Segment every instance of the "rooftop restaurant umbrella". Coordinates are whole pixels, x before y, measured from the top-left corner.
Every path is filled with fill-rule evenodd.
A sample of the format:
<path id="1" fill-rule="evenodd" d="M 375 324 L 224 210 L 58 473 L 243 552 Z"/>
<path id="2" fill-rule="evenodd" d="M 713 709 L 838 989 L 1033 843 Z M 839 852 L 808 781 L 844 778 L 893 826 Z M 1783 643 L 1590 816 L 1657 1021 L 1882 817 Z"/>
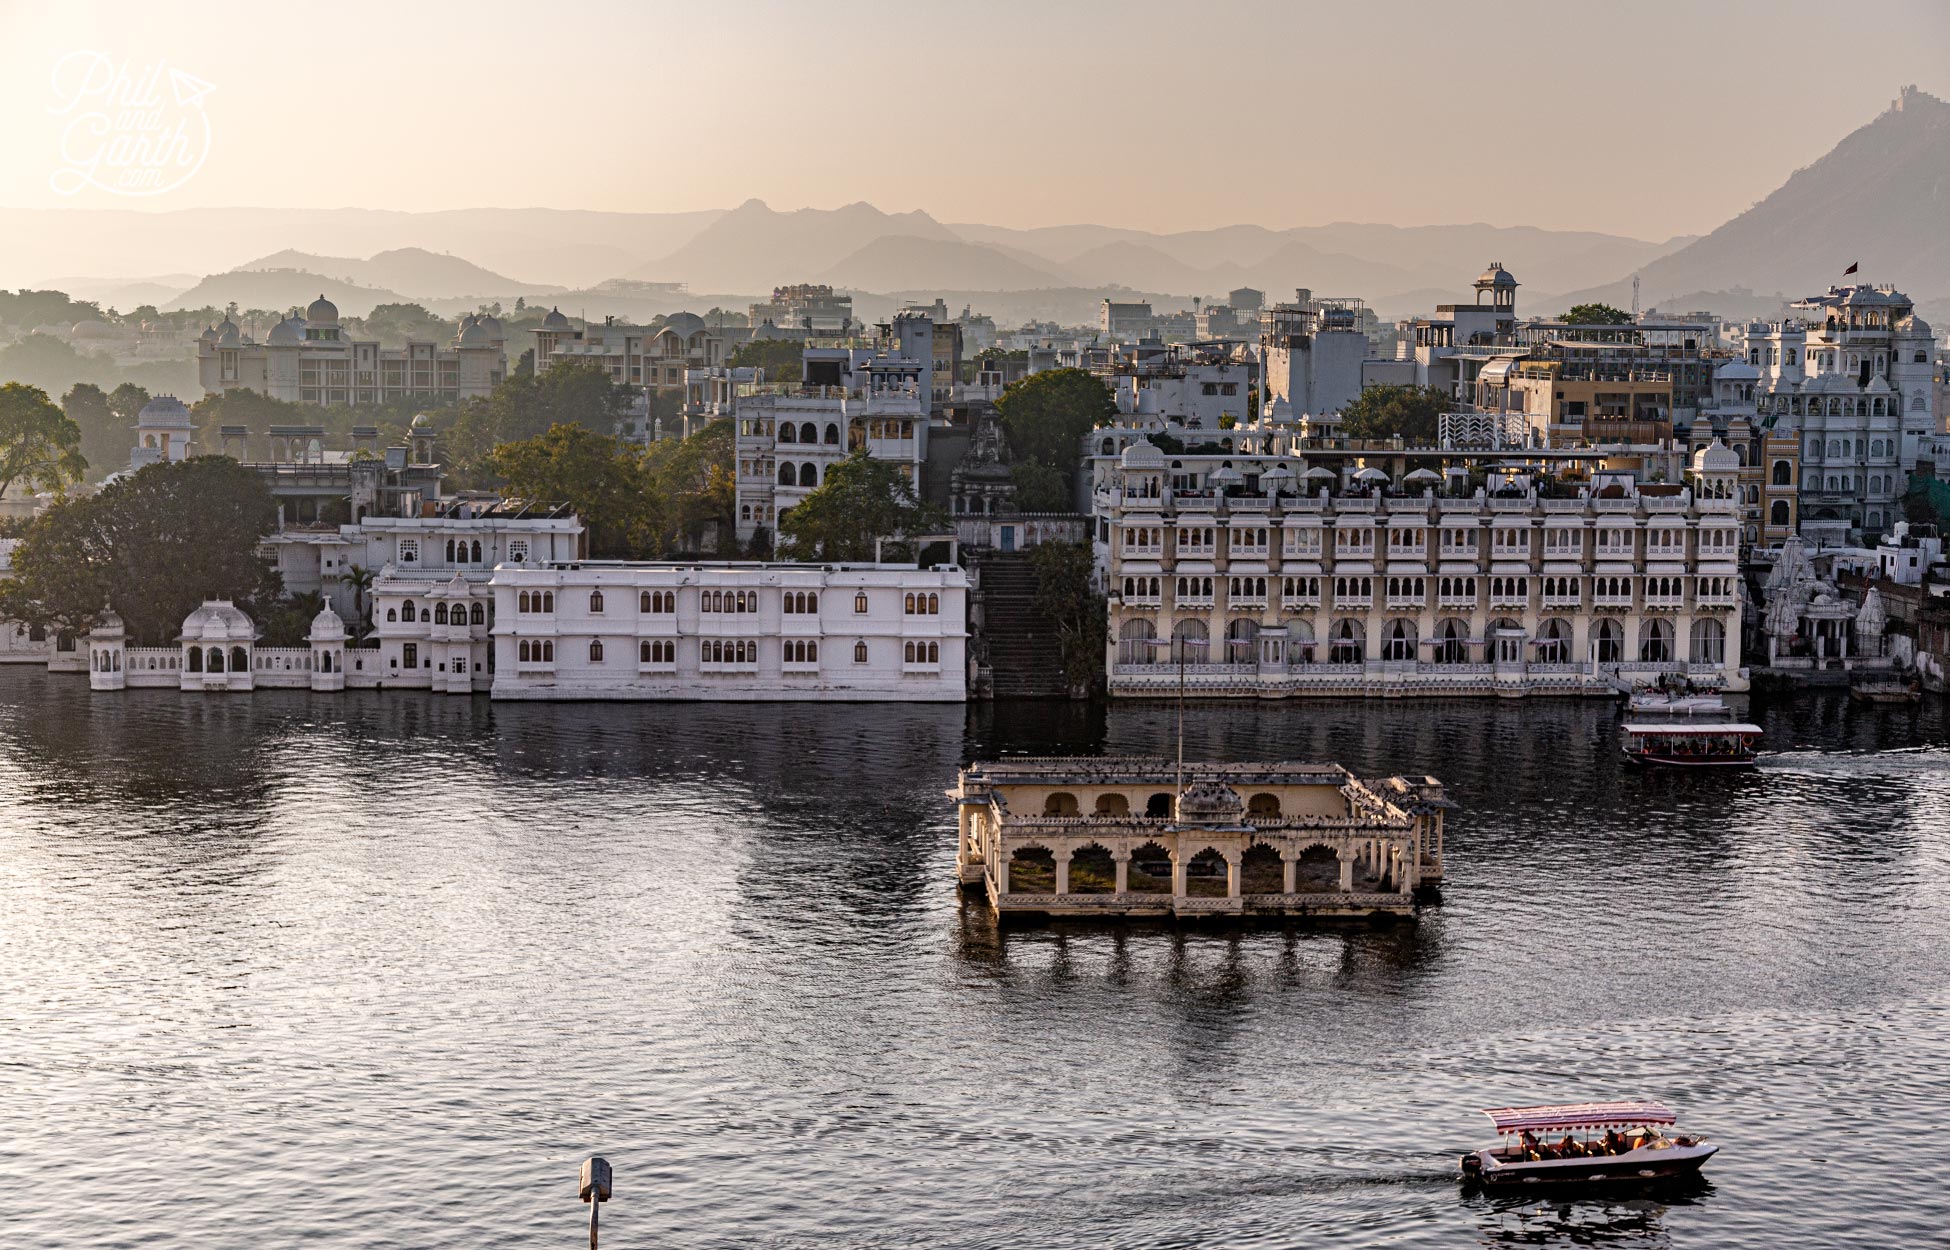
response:
<path id="1" fill-rule="evenodd" d="M 1260 475 L 1260 485 L 1263 491 L 1269 494 L 1290 489 L 1297 479 L 1295 474 L 1289 469 L 1282 465 L 1274 468 Z"/>
<path id="2" fill-rule="evenodd" d="M 1377 468 L 1369 467 L 1359 470 L 1354 476 L 1355 480 L 1372 482 L 1377 481 L 1385 482 L 1389 480 L 1388 474 Z"/>
<path id="3" fill-rule="evenodd" d="M 1443 480 L 1442 475 L 1427 468 L 1419 468 L 1405 475 L 1403 479 L 1404 482 L 1439 482 Z"/>
<path id="4" fill-rule="evenodd" d="M 1225 465 L 1209 474 L 1209 480 L 1214 483 L 1225 486 L 1236 485 L 1244 480 L 1243 473 L 1229 465 Z"/>
<path id="5" fill-rule="evenodd" d="M 1339 476 L 1337 472 L 1323 466 L 1316 466 L 1308 470 L 1302 477 L 1312 480 L 1336 480 Z"/>

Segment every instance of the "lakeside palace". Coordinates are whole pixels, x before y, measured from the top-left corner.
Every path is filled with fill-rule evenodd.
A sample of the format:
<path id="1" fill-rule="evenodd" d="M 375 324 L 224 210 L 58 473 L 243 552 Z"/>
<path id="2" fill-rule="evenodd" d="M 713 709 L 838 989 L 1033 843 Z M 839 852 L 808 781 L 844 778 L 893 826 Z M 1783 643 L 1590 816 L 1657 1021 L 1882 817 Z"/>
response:
<path id="1" fill-rule="evenodd" d="M 981 892 L 1001 916 L 1401 917 L 1414 915 L 1418 900 L 1443 879 L 1444 813 L 1453 806 L 1432 776 L 1359 780 L 1340 765 L 1316 763 L 1202 763 L 1178 766 L 1163 758 L 1065 757 L 982 762 L 964 769 L 949 796 L 958 804 L 957 861 L 962 887 Z"/>
<path id="2" fill-rule="evenodd" d="M 1294 475 L 1269 472 L 1250 482 L 1235 468 L 1199 464 L 1197 474 L 1141 438 L 1125 448 L 1095 493 L 1099 562 L 1106 568 L 1110 613 L 1107 665 L 1112 696 L 1159 696 L 1183 688 L 1199 696 L 1613 694 L 1618 687 L 1681 672 L 1701 686 L 1743 691 L 1748 678 L 1738 662 L 1742 600 L 1737 457 L 1719 442 L 1695 452 L 1688 485 L 1656 486 L 1625 472 L 1595 471 L 1588 485 L 1562 496 L 1521 466 L 1490 473 L 1488 487 L 1462 498 L 1362 490 L 1289 494 Z"/>

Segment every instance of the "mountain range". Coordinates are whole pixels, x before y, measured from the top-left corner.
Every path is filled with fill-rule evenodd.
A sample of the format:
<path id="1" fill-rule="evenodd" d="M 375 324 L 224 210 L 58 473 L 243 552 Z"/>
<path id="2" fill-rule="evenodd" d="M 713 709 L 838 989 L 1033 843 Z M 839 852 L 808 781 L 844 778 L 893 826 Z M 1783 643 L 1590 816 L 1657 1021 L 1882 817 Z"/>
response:
<path id="1" fill-rule="evenodd" d="M 1637 274 L 1644 306 L 1708 307 L 1743 316 L 1826 286 L 1859 260 L 1863 279 L 1892 281 L 1924 302 L 1950 294 L 1950 104 L 1906 87 L 1892 106 L 1747 211 L 1703 237 L 1651 241 L 1600 233 L 1474 223 L 1409 227 L 1349 222 L 1278 229 L 1249 224 L 1167 234 L 1085 223 L 1025 229 L 940 221 L 923 211 L 885 212 L 867 203 L 782 211 L 752 199 L 733 209 L 661 214 L 501 208 L 408 213 L 385 210 L 0 210 L 0 286 L 59 285 L 41 275 L 68 273 L 151 275 L 167 270 L 209 274 L 165 302 L 155 278 L 88 278 L 91 289 L 178 307 L 230 303 L 278 309 L 325 291 L 350 315 L 380 303 L 410 298 L 447 313 L 488 300 L 552 299 L 588 314 L 632 316 L 662 304 L 733 307 L 780 284 L 813 280 L 856 292 L 859 307 L 879 309 L 902 295 L 955 295 L 1008 321 L 1047 306 L 1081 321 L 1104 294 L 1143 295 L 1170 309 L 1248 285 L 1281 299 L 1300 286 L 1322 295 L 1361 296 L 1386 318 L 1427 311 L 1436 301 L 1465 298 L 1474 275 L 1497 260 L 1524 282 L 1521 310 L 1547 314 L 1592 298 L 1629 307 Z M 653 283 L 686 283 L 691 294 L 658 293 Z"/>

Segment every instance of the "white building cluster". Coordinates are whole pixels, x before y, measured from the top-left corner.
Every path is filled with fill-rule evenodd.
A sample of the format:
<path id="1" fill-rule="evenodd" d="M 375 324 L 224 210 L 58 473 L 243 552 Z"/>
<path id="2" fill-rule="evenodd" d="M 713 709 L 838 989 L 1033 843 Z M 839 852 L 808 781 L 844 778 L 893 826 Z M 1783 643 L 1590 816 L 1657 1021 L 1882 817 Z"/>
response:
<path id="1" fill-rule="evenodd" d="M 379 404 L 416 397 L 449 404 L 489 394 L 507 373 L 504 333 L 498 317 L 464 317 L 451 344 L 415 340 L 400 348 L 384 348 L 378 341 L 347 338 L 337 307 L 321 294 L 301 315 L 295 311 L 272 328 L 262 342 L 255 341 L 228 318 L 203 332 L 195 345 L 199 384 L 208 393 L 243 389 L 288 402 L 336 406 Z"/>

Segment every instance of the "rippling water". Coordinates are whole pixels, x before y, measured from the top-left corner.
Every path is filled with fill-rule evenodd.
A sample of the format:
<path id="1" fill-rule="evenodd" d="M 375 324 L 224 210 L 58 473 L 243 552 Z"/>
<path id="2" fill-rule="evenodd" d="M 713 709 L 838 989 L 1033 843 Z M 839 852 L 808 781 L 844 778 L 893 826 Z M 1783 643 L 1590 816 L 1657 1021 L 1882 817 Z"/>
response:
<path id="1" fill-rule="evenodd" d="M 1390 931 L 1209 933 L 1064 927 L 1004 933 L 952 892 L 953 815 L 942 794 L 962 760 L 1008 752 L 1169 750 L 1171 709 L 495 705 L 403 694 L 93 697 L 78 679 L 0 669 L 0 1243 L 36 1247 L 536 1247 L 580 1244 L 575 1165 L 599 1151 L 618 1169 L 604 1244 L 621 1247 L 1628 1245 L 1753 1248 L 1917 1245 L 1944 1237 L 1941 1125 L 1950 1112 L 1950 729 L 1939 706 L 1870 709 L 1831 698 L 1755 709 L 1772 753 L 1747 776 L 1637 776 L 1618 767 L 1612 709 L 1572 704 L 1308 704 L 1191 709 L 1189 757 L 1337 759 L 1362 772 L 1434 772 L 1464 807 L 1450 825 L 1447 898 L 1416 927 Z M 1665 1097 L 1725 1148 L 1699 1192 L 1653 1201 L 1539 1203 L 1461 1197 L 1452 1179 L 1456 1154 L 1485 1142 L 1479 1106 L 1590 1096 Z"/>

